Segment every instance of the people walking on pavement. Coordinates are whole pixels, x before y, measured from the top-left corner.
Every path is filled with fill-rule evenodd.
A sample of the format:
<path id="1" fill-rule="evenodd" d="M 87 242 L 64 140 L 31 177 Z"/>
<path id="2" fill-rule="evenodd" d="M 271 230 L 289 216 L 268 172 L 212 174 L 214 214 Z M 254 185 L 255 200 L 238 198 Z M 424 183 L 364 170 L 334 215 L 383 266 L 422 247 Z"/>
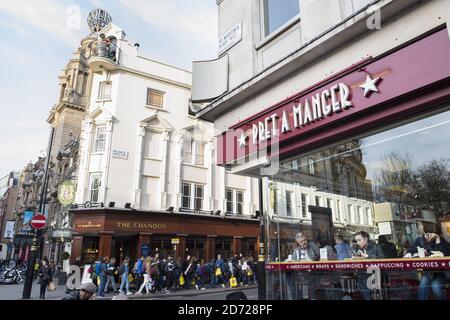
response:
<path id="1" fill-rule="evenodd" d="M 123 295 L 124 293 L 123 289 L 126 288 L 126 295 L 130 295 L 132 294 L 129 289 L 129 285 L 130 265 L 130 259 L 129 257 L 125 257 L 123 262 L 122 263 L 119 268 L 119 274 L 121 281 L 119 293 Z"/>
<path id="2" fill-rule="evenodd" d="M 41 263 L 41 265 L 38 271 L 38 272 L 40 279 L 40 299 L 45 299 L 45 295 L 48 284 L 52 281 L 53 281 L 53 276 L 52 271 L 49 265 L 48 258 L 44 257 Z"/>
<path id="3" fill-rule="evenodd" d="M 102 262 L 100 266 L 100 271 L 99 275 L 100 283 L 98 288 L 98 292 L 97 296 L 102 297 L 104 297 L 105 285 L 106 285 L 107 277 L 107 267 L 109 260 L 109 258 L 108 257 L 104 257 Z"/>
<path id="4" fill-rule="evenodd" d="M 176 289 L 176 273 L 175 275 L 176 269 L 176 264 L 171 255 L 169 255 L 166 262 L 164 266 L 164 270 L 166 278 L 166 290 L 175 291 Z"/>
<path id="5" fill-rule="evenodd" d="M 147 257 L 147 259 L 145 261 L 145 271 L 143 275 L 143 282 L 139 289 L 135 294 L 138 295 L 142 295 L 142 290 L 145 288 L 147 294 L 149 294 L 152 284 L 153 280 L 151 276 L 151 267 L 153 260 L 151 257 Z"/>
<path id="6" fill-rule="evenodd" d="M 134 274 L 137 282 L 136 285 L 137 289 L 138 287 L 139 289 L 143 282 L 143 277 L 145 266 L 145 260 L 144 256 L 141 256 L 141 258 L 137 260 L 134 266 L 133 271 Z"/>
<path id="7" fill-rule="evenodd" d="M 191 285 L 191 283 L 195 276 L 195 258 L 190 256 L 187 256 L 190 258 L 186 268 L 184 269 L 183 274 L 183 275 L 185 279 L 185 283 L 184 288 L 189 289 Z"/>
<path id="8" fill-rule="evenodd" d="M 225 262 L 223 260 L 220 254 L 218 254 L 217 259 L 214 264 L 214 269 L 215 285 L 221 284 L 220 285 L 225 288 L 225 283 L 224 274 L 223 276 Z"/>
<path id="9" fill-rule="evenodd" d="M 106 272 L 107 280 L 105 286 L 104 293 L 107 293 L 109 289 L 109 288 L 110 283 L 113 290 L 114 293 L 118 291 L 117 288 L 115 280 L 115 275 L 116 267 L 115 262 L 116 264 L 116 260 L 113 256 L 112 258 L 110 258 L 108 265 L 107 263 L 107 268 Z"/>

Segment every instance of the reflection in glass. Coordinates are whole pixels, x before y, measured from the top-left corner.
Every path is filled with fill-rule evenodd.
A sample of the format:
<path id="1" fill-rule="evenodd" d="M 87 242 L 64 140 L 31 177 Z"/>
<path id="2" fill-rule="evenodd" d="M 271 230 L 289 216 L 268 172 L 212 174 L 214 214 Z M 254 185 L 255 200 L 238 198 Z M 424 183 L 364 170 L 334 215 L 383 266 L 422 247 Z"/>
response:
<path id="1" fill-rule="evenodd" d="M 413 245 L 425 237 L 423 229 L 433 225 L 440 230 L 440 238 L 445 245 L 438 250 L 428 250 L 426 256 L 450 255 L 446 248 L 449 239 L 450 223 L 444 222 L 450 209 L 450 121 L 450 111 L 424 118 L 384 131 L 347 140 L 280 162 L 280 172 L 269 179 L 265 179 L 268 192 L 267 238 L 269 262 L 302 260 L 294 257 L 298 252 L 298 235 L 317 244 L 320 250 L 320 260 L 398 258 L 420 256 Z M 280 291 L 277 298 L 301 298 L 304 293 L 293 292 L 309 281 L 280 272 L 269 281 L 277 281 Z M 364 298 L 372 298 L 363 282 L 364 277 L 359 276 L 353 285 L 364 291 Z M 343 274 L 332 279 L 324 276 L 317 278 L 335 283 L 341 282 Z M 408 298 L 417 298 L 415 290 Z M 415 282 L 419 281 L 415 272 Z"/>

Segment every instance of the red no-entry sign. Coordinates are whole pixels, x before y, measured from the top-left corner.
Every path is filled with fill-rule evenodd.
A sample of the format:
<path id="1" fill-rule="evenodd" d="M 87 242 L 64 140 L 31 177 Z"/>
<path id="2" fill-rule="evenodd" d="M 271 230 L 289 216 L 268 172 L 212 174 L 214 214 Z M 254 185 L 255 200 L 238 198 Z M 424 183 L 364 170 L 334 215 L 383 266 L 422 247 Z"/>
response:
<path id="1" fill-rule="evenodd" d="M 42 229 L 44 228 L 46 224 L 46 220 L 45 216 L 40 214 L 37 214 L 32 218 L 31 223 L 31 227 L 35 229 Z"/>

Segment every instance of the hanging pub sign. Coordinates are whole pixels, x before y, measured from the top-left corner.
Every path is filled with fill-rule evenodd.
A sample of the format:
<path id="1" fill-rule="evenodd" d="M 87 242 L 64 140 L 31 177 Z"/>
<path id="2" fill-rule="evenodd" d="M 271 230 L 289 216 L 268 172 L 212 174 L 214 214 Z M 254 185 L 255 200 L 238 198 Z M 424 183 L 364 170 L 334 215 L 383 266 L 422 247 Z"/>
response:
<path id="1" fill-rule="evenodd" d="M 239 160 L 245 160 L 248 156 L 266 150 L 269 157 L 297 152 L 303 147 L 311 147 L 320 139 L 327 141 L 345 134 L 345 130 L 355 130 L 356 126 L 367 127 L 361 124 L 377 121 L 384 123 L 406 111 L 399 106 L 392 103 L 399 98 L 404 97 L 434 83 L 440 82 L 450 77 L 450 43 L 447 30 L 442 30 L 376 60 L 369 57 L 330 77 L 289 97 L 234 125 L 217 137 L 217 165 L 234 165 Z M 391 103 L 386 111 L 387 103 Z M 377 112 L 380 117 L 374 117 Z"/>
<path id="2" fill-rule="evenodd" d="M 59 185 L 58 190 L 58 199 L 60 203 L 66 206 L 72 205 L 73 204 L 75 200 L 75 196 L 76 188 L 72 181 L 68 180 L 65 181 Z"/>

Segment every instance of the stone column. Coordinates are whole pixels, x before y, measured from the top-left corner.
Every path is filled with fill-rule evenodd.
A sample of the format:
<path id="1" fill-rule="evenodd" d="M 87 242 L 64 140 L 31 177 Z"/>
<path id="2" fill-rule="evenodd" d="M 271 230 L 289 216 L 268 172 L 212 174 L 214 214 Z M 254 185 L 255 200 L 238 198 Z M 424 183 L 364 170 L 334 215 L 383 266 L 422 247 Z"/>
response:
<path id="1" fill-rule="evenodd" d="M 92 121 L 85 121 L 84 124 L 84 130 L 81 135 L 80 147 L 81 151 L 81 160 L 80 164 L 78 177 L 79 177 L 76 195 L 76 203 L 84 203 L 89 189 L 89 162 L 92 146 L 93 125 Z"/>
<path id="2" fill-rule="evenodd" d="M 103 170 L 102 183 L 100 195 L 99 199 L 103 200 L 99 202 L 103 202 L 106 203 L 107 199 L 107 195 L 109 176 L 109 170 L 111 159 L 112 138 L 113 132 L 113 121 L 112 119 L 107 121 L 106 132 L 107 137 L 104 156 L 105 156 L 105 164 Z"/>
<path id="3" fill-rule="evenodd" d="M 98 255 L 101 258 L 106 257 L 104 256 L 110 257 L 111 251 L 111 244 L 113 232 L 100 232 L 99 252 Z"/>
<path id="4" fill-rule="evenodd" d="M 140 209 L 141 195 L 141 189 L 140 185 L 142 173 L 142 167 L 143 149 L 145 133 L 145 124 L 140 124 L 138 131 L 138 138 L 136 151 L 135 162 L 134 186 L 134 209 Z"/>
<path id="5" fill-rule="evenodd" d="M 205 165 L 206 165 L 208 169 L 207 174 L 207 183 L 205 192 L 206 206 L 205 210 L 215 210 L 214 205 L 214 199 L 213 195 L 215 186 L 214 183 L 213 176 L 215 168 L 214 154 L 214 141 L 210 141 L 206 146 L 205 151 Z"/>
<path id="6" fill-rule="evenodd" d="M 168 206 L 167 201 L 167 160 L 169 156 L 169 150 L 170 132 L 168 131 L 163 131 L 162 151 L 161 174 L 160 183 L 161 197 L 160 201 L 161 201 L 160 209 L 162 210 L 166 210 Z"/>
<path id="7" fill-rule="evenodd" d="M 175 209 L 178 210 L 181 206 L 181 200 L 182 170 L 182 161 L 183 141 L 183 137 L 182 133 L 179 133 L 176 139 L 176 145 L 175 164 L 176 168 L 174 185 L 175 187 L 174 193 L 176 196 Z"/>

